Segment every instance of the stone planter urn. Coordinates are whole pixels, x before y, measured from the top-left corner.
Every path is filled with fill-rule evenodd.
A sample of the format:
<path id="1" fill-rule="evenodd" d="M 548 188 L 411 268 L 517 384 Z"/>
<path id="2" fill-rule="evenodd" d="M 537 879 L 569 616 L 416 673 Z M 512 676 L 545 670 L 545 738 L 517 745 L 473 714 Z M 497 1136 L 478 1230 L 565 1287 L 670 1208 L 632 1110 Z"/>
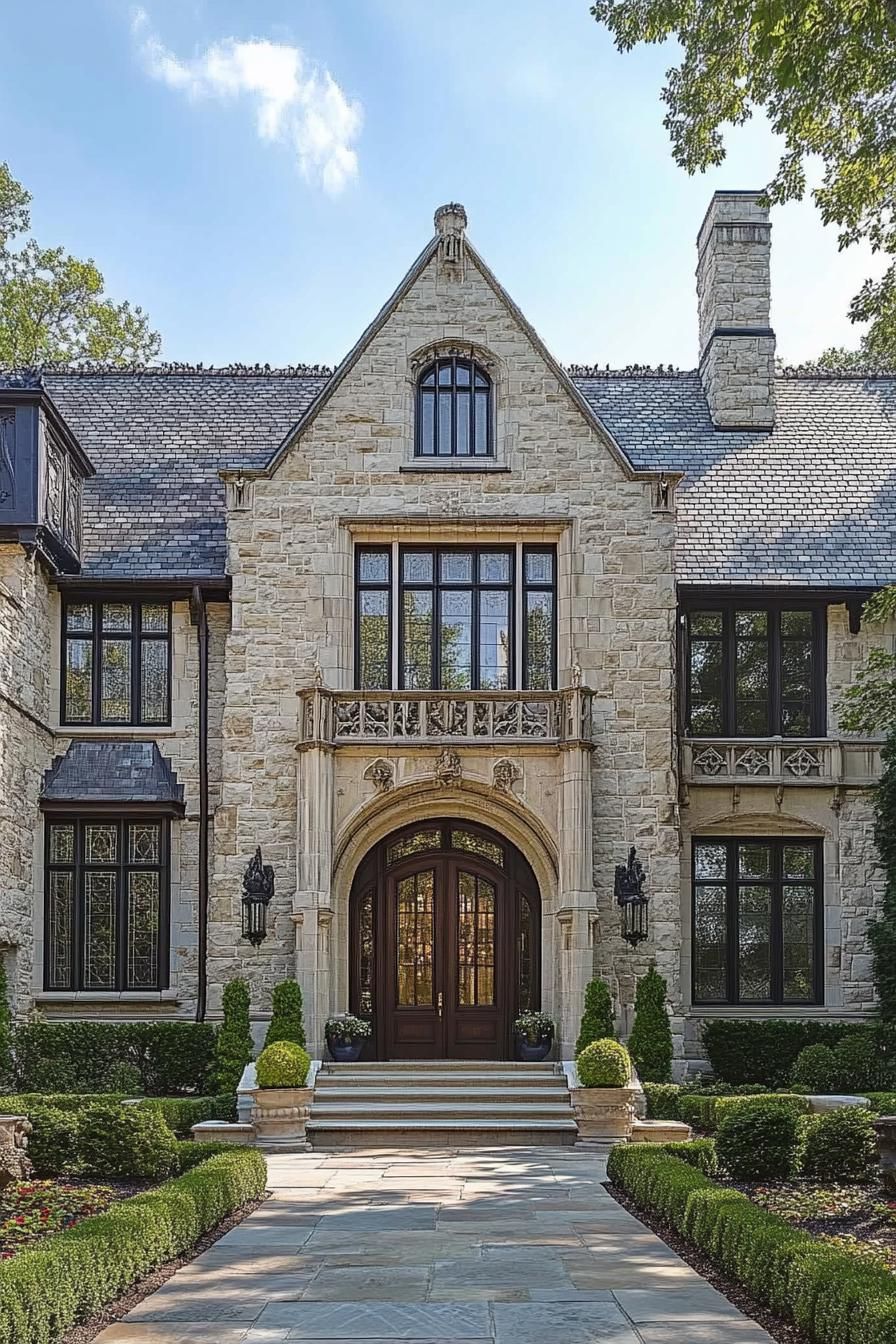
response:
<path id="1" fill-rule="evenodd" d="M 257 1142 L 264 1146 L 284 1147 L 292 1151 L 304 1151 L 310 1148 L 306 1133 L 306 1123 L 309 1117 L 313 1091 L 310 1087 L 272 1087 L 252 1089 L 253 1104 L 249 1119 L 254 1127 Z"/>
<path id="2" fill-rule="evenodd" d="M 633 1086 L 615 1087 L 571 1088 L 570 1096 L 579 1132 L 579 1141 L 609 1143 L 624 1142 L 630 1139 L 635 1116 L 635 1105 L 638 1089 Z"/>
<path id="3" fill-rule="evenodd" d="M 888 1194 L 896 1197 L 896 1116 L 887 1116 L 879 1118 L 872 1123 L 876 1132 L 881 1171 L 882 1182 Z"/>
<path id="4" fill-rule="evenodd" d="M 31 1176 L 32 1165 L 27 1156 L 28 1137 L 31 1133 L 32 1127 L 26 1116 L 7 1114 L 1 1114 L 0 1119 L 0 1192 L 9 1184 L 25 1181 Z"/>

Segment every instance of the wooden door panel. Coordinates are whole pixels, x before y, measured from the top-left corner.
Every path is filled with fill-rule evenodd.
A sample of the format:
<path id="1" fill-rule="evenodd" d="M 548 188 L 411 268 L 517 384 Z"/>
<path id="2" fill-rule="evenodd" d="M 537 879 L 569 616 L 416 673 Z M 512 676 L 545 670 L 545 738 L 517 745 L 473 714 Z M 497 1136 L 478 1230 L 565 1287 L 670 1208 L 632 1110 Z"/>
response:
<path id="1" fill-rule="evenodd" d="M 389 880 L 388 920 L 389 944 L 387 961 L 390 991 L 388 1038 L 390 1058 L 438 1058 L 444 1054 L 444 1029 L 438 999 L 444 941 L 440 899 L 443 888 L 439 864 L 409 870 L 401 869 Z"/>
<path id="2" fill-rule="evenodd" d="M 448 860 L 446 879 L 447 903 L 446 1013 L 445 1031 L 447 1055 L 458 1058 L 500 1058 L 504 1055 L 503 1020 L 506 1013 L 505 1001 L 504 948 L 505 935 L 504 884 L 489 868 L 475 861 Z"/>

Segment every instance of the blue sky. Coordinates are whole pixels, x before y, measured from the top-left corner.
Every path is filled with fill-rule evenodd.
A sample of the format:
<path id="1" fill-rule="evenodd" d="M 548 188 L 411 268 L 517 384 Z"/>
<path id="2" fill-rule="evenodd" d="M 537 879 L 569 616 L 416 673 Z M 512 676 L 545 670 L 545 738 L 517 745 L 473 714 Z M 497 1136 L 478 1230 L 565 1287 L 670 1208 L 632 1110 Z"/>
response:
<path id="1" fill-rule="evenodd" d="M 556 355 L 566 362 L 696 364 L 695 234 L 712 189 L 763 186 L 776 164 L 776 144 L 761 121 L 730 135 L 726 165 L 714 173 L 691 179 L 672 162 L 658 94 L 673 51 L 652 49 L 621 56 L 590 17 L 586 0 L 300 0 L 142 0 L 142 8 L 113 0 L 30 0 L 4 13 L 4 75 L 0 85 L 0 156 L 33 193 L 33 229 L 40 241 L 96 258 L 112 295 L 142 303 L 163 335 L 163 358 L 199 362 L 336 362 L 353 343 L 431 234 L 433 208 L 452 198 L 466 204 L 471 238 Z M 780 355 L 791 363 L 859 337 L 845 316 L 849 300 L 865 276 L 879 269 L 861 248 L 838 255 L 835 232 L 823 229 L 810 201 L 774 211 L 773 313 Z"/>

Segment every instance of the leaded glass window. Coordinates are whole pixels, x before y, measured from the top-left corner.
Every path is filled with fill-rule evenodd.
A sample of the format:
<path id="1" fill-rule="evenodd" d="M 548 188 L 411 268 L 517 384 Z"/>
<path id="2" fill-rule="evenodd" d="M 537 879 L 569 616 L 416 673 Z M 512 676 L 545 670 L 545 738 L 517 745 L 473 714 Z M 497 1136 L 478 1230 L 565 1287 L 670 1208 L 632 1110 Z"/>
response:
<path id="1" fill-rule="evenodd" d="M 687 732 L 694 736 L 753 737 L 780 736 L 825 736 L 824 612 L 823 608 L 730 604 L 689 609 L 686 614 Z"/>
<path id="2" fill-rule="evenodd" d="M 161 725 L 170 722 L 170 604 L 156 602 L 100 601 L 66 603 L 63 618 L 63 688 L 61 717 L 64 724 L 118 724 Z"/>
<path id="3" fill-rule="evenodd" d="M 766 838 L 698 839 L 693 844 L 693 1002 L 703 1004 L 808 1004 L 821 1002 L 822 985 L 819 951 L 822 911 L 821 847 L 817 840 Z"/>
<path id="4" fill-rule="evenodd" d="M 154 818 L 114 819 L 52 819 L 47 821 L 45 896 L 45 985 L 48 990 L 136 991 L 162 989 L 166 982 L 168 850 L 168 821 Z"/>
<path id="5" fill-rule="evenodd" d="M 470 358 L 447 356 L 435 361 L 424 370 L 418 381 L 415 455 L 424 458 L 458 458 L 493 456 L 492 399 L 491 380 L 486 372 Z"/>
<path id="6" fill-rule="evenodd" d="M 394 554 L 385 547 L 360 547 L 356 554 L 355 676 L 360 689 L 388 689 L 395 685 L 410 690 L 550 690 L 556 683 L 556 555 L 553 547 L 506 546 L 398 547 Z"/>

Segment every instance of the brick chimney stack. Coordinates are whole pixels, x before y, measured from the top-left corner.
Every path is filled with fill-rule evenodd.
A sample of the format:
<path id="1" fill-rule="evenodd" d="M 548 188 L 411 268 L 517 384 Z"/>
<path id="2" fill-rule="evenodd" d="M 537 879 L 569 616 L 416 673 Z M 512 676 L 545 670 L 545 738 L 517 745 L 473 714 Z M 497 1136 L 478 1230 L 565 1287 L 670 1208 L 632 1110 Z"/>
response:
<path id="1" fill-rule="evenodd" d="M 713 422 L 718 429 L 771 429 L 775 418 L 775 336 L 770 324 L 770 221 L 767 207 L 761 205 L 759 191 L 715 192 L 698 235 L 697 287 L 699 311 L 700 374 Z"/>

